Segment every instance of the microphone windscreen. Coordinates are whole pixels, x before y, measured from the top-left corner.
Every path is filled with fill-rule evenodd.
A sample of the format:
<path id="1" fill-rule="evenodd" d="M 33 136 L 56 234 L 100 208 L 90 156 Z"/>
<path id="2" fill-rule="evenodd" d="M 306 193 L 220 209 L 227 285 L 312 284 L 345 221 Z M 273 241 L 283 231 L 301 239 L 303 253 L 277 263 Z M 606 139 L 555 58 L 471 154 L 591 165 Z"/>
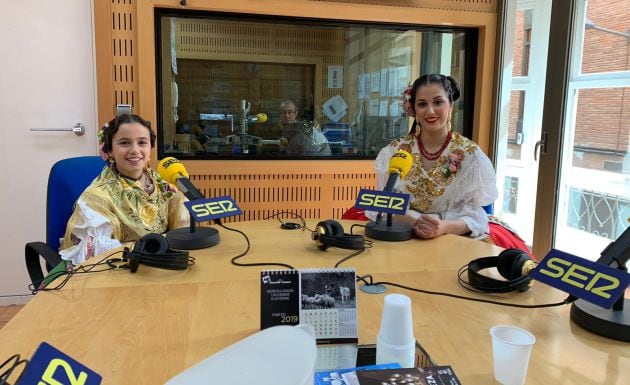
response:
<path id="1" fill-rule="evenodd" d="M 189 175 L 186 170 L 184 166 L 180 161 L 172 157 L 168 157 L 163 159 L 158 163 L 157 170 L 161 177 L 167 181 L 172 184 L 176 184 L 177 178 L 182 177 L 189 178 Z"/>
<path id="2" fill-rule="evenodd" d="M 412 156 L 409 152 L 402 150 L 398 150 L 392 157 L 389 164 L 389 173 L 400 173 L 400 179 L 402 179 L 410 169 L 412 164 Z"/>
<path id="3" fill-rule="evenodd" d="M 262 123 L 266 122 L 268 118 L 266 114 L 264 113 L 260 113 L 256 115 L 257 121 L 258 123 Z"/>

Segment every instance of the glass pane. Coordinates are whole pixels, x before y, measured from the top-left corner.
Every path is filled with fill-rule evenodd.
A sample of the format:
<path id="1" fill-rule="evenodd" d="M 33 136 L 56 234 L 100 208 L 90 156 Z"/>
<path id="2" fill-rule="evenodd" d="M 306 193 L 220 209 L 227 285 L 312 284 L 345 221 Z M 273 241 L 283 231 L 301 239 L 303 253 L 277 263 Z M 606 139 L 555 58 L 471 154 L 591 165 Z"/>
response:
<path id="1" fill-rule="evenodd" d="M 523 118 L 525 105 L 525 91 L 511 91 L 508 133 L 507 144 L 507 158 L 517 160 L 521 159 L 521 152 L 523 140 Z"/>
<path id="2" fill-rule="evenodd" d="M 509 176 L 504 178 L 504 188 L 503 209 L 503 213 L 508 214 L 517 214 L 518 194 L 518 187 L 519 179 L 520 178 L 516 177 Z"/>
<path id="3" fill-rule="evenodd" d="M 517 11 L 515 25 L 514 47 L 513 56 L 513 67 L 512 76 L 527 76 L 529 72 L 529 65 L 531 44 L 532 24 L 532 10 L 530 9 Z"/>
<path id="4" fill-rule="evenodd" d="M 588 0 L 587 5 L 586 19 L 584 25 L 584 38 L 582 68 L 582 73 L 589 73 L 619 71 L 625 71 L 630 70 L 630 60 L 628 60 L 630 53 L 630 0 Z"/>
<path id="5" fill-rule="evenodd" d="M 557 221 L 556 247 L 571 253 L 591 259 L 596 259 L 607 244 L 618 237 L 628 225 L 630 214 L 630 88 L 612 88 L 608 89 L 585 89 L 577 91 L 576 121 L 565 137 L 574 139 L 565 148 L 569 150 L 564 156 L 562 168 L 559 202 L 560 211 Z"/>
<path id="6" fill-rule="evenodd" d="M 468 136 L 472 133 L 472 100 L 467 100 L 467 95 L 474 95 L 474 89 L 467 89 L 466 62 L 473 62 L 465 55 L 473 40 L 464 30 L 449 32 L 420 28 L 355 25 L 345 23 L 292 21 L 287 19 L 260 18 L 204 13 L 180 15 L 176 11 L 164 10 L 159 12 L 158 73 L 158 155 L 187 159 L 274 158 L 370 158 L 389 142 L 406 134 L 410 123 L 401 108 L 402 91 L 423 72 L 448 73 L 462 86 L 462 97 L 454 106 L 453 129 Z"/>

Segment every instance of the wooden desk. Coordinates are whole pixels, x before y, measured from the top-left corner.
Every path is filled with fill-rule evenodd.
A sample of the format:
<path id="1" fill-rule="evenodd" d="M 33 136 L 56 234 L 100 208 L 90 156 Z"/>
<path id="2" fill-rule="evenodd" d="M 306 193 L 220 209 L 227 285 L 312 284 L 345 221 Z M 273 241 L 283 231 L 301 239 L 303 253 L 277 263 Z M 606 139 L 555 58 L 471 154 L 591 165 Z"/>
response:
<path id="1" fill-rule="evenodd" d="M 29 357 L 41 341 L 46 341 L 103 375 L 104 384 L 160 384 L 191 365 L 258 330 L 259 324 L 259 267 L 231 267 L 229 260 L 246 248 L 241 235 L 220 229 L 222 242 L 213 248 L 193 252 L 198 263 L 187 272 L 164 271 L 141 266 L 136 275 L 125 271 L 115 271 L 74 277 L 62 291 L 38 293 L 0 332 L 0 358 L 7 358 L 14 353 Z M 569 322 L 569 306 L 541 309 L 518 309 L 428 295 L 390 288 L 387 293 L 397 292 L 410 296 L 413 304 L 414 334 L 436 363 L 452 365 L 463 384 L 493 384 L 491 343 L 488 329 L 495 324 L 513 324 L 530 330 L 537 338 L 532 355 L 526 384 L 626 384 L 630 370 L 630 345 L 591 334 Z M 463 289 L 457 284 L 456 270 L 473 258 L 497 253 L 498 248 L 461 237 L 446 236 L 432 241 L 413 240 L 395 243 L 375 242 L 374 247 L 341 266 L 357 268 L 357 274 L 373 274 L 376 280 L 391 281 L 426 289 L 525 304 L 557 303 L 567 295 L 536 282 L 528 292 L 499 295 L 474 294 Z M 352 251 L 332 248 L 325 252 L 319 251 L 307 232 L 279 230 L 278 221 L 237 222 L 230 225 L 246 232 L 252 243 L 251 253 L 242 258 L 243 262 L 285 262 L 297 267 L 330 267 Z M 383 296 L 357 292 L 360 343 L 373 343 L 379 327 Z"/>

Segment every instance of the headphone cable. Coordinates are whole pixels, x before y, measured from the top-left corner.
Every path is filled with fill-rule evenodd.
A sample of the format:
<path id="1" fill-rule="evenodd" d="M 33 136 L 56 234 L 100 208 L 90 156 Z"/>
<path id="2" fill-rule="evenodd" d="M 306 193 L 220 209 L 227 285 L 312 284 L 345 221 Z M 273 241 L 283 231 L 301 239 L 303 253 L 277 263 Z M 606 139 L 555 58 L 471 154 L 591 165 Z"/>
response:
<path id="1" fill-rule="evenodd" d="M 19 354 L 14 354 L 0 365 L 0 370 L 7 368 L 5 371 L 0 373 L 0 385 L 9 385 L 8 381 L 13 371 L 21 365 L 27 366 L 29 362 L 27 359 L 21 359 Z M 16 384 L 19 383 L 25 369 L 23 369 L 16 380 Z"/>
<path id="2" fill-rule="evenodd" d="M 282 215 L 287 214 L 291 215 L 295 218 L 297 218 L 300 220 L 301 224 L 295 224 L 300 227 L 297 227 L 302 229 L 302 231 L 307 230 L 312 232 L 313 230 L 309 229 L 306 223 L 306 220 L 298 213 L 293 212 L 289 211 L 281 211 L 263 218 L 261 219 L 265 220 L 273 218 L 277 218 L 280 222 L 280 223 L 285 224 L 279 216 Z"/>
<path id="3" fill-rule="evenodd" d="M 452 298 L 484 303 L 508 307 L 525 308 L 539 308 L 554 307 L 569 304 L 573 302 L 569 296 L 564 300 L 560 302 L 535 305 L 526 305 L 502 302 L 471 297 L 444 292 L 432 291 L 416 288 L 392 282 L 385 281 L 373 282 L 373 278 L 371 274 L 360 276 L 357 277 L 357 281 L 360 281 L 367 285 L 387 285 L 396 287 L 411 291 L 418 292 L 425 294 L 431 295 L 444 296 Z M 369 281 L 365 280 L 369 277 Z"/>
<path id="4" fill-rule="evenodd" d="M 27 286 L 33 295 L 41 291 L 53 291 L 62 289 L 75 274 L 82 274 L 102 272 L 112 270 L 117 268 L 109 265 L 109 259 L 116 254 L 125 252 L 122 250 L 118 250 L 107 255 L 94 263 L 85 265 L 80 265 L 75 269 L 73 265 L 70 270 L 59 271 L 45 278 L 51 278 L 50 283 L 54 282 L 57 278 L 64 276 L 63 280 L 54 287 L 37 287 L 32 283 Z M 97 266 L 101 266 L 107 264 L 108 268 L 93 271 Z"/>
<path id="5" fill-rule="evenodd" d="M 243 231 L 233 228 L 225 226 L 226 225 L 222 223 L 217 224 L 224 229 L 238 233 L 242 235 L 246 241 L 247 245 L 246 250 L 231 259 L 231 263 L 234 265 L 243 267 L 264 266 L 276 266 L 283 267 L 288 269 L 295 270 L 293 266 L 287 264 L 281 263 L 266 262 L 254 263 L 248 263 L 238 262 L 237 260 L 245 256 L 249 252 L 251 245 L 250 241 L 247 235 Z"/>
<path id="6" fill-rule="evenodd" d="M 338 261 L 334 266 L 334 268 L 338 268 L 341 264 L 350 259 L 364 252 L 367 248 L 371 248 L 373 244 L 372 240 L 371 240 L 364 238 L 364 244 L 362 249 L 358 250 L 347 256 Z M 366 226 L 365 225 L 357 224 L 353 224 L 350 229 L 350 235 L 355 235 L 353 232 L 354 227 L 360 227 L 365 228 Z"/>

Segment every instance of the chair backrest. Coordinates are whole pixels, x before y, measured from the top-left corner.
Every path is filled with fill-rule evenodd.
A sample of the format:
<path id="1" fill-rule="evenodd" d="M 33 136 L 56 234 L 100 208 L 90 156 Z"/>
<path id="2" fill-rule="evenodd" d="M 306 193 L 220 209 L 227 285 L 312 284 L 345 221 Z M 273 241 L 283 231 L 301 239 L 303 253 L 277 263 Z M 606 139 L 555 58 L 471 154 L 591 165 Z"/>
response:
<path id="1" fill-rule="evenodd" d="M 492 215 L 493 213 L 493 209 L 494 205 L 492 202 L 491 204 L 482 207 L 487 214 Z"/>
<path id="2" fill-rule="evenodd" d="M 85 189 L 100 173 L 105 165 L 104 160 L 99 156 L 82 156 L 60 160 L 53 165 L 49 174 L 47 191 L 46 222 L 46 243 L 54 250 L 59 250 L 59 239 L 64 236 L 67 223 L 73 211 L 74 204 L 80 195 Z"/>

